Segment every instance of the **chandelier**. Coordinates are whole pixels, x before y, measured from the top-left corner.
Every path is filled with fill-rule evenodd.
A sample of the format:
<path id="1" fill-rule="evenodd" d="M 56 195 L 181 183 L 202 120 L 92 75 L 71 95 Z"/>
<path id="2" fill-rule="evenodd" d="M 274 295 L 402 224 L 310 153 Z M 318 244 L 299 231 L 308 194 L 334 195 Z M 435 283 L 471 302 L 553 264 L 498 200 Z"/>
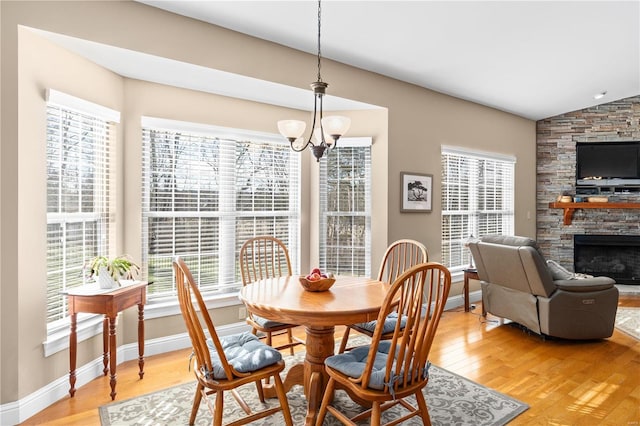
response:
<path id="1" fill-rule="evenodd" d="M 308 139 L 304 140 L 302 136 L 306 128 L 306 122 L 298 120 L 282 120 L 277 123 L 279 132 L 289 140 L 292 149 L 298 153 L 310 146 L 314 156 L 319 163 L 325 152 L 336 147 L 338 139 L 345 134 L 349 128 L 351 120 L 347 117 L 341 116 L 331 116 L 323 117 L 323 97 L 329 84 L 322 81 L 321 74 L 321 1 L 318 1 L 318 21 L 317 44 L 317 80 L 310 85 L 313 91 L 314 97 L 314 106 L 311 130 Z"/>

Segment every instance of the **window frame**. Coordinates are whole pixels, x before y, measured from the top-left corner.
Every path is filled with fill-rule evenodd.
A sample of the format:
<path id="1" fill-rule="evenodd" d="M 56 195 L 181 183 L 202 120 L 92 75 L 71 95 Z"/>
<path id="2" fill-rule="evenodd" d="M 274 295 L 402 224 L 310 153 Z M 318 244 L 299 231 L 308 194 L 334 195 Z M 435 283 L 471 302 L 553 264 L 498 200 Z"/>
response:
<path id="1" fill-rule="evenodd" d="M 90 141 L 91 150 L 86 152 L 101 159 L 98 162 L 97 184 L 92 185 L 92 202 L 97 197 L 100 201 L 94 205 L 98 210 L 70 212 L 65 212 L 63 201 L 62 184 L 58 182 L 56 211 L 50 212 L 49 185 L 50 176 L 47 170 L 47 259 L 49 259 L 49 252 L 56 249 L 49 240 L 49 225 L 61 224 L 63 232 L 67 223 L 76 224 L 90 222 L 95 222 L 98 229 L 95 243 L 98 251 L 103 251 L 110 256 L 115 248 L 115 230 L 116 222 L 115 211 L 116 187 L 114 165 L 116 156 L 117 125 L 120 121 L 120 112 L 53 89 L 47 89 L 45 94 L 46 102 L 46 116 L 47 168 L 50 161 L 64 163 L 62 157 L 51 160 L 49 154 L 49 146 L 52 140 L 58 143 L 60 154 L 65 150 L 64 144 L 70 137 L 62 133 L 65 129 L 61 127 L 50 127 L 50 119 L 60 124 L 64 118 L 83 124 L 74 127 L 82 135 L 87 122 L 97 122 L 99 130 Z M 45 357 L 67 348 L 70 322 L 65 296 L 59 292 L 63 317 L 49 321 L 49 295 L 47 297 L 46 338 L 43 344 Z M 77 323 L 78 331 L 78 341 L 82 341 L 102 332 L 102 316 L 94 314 L 79 314 Z M 64 235 L 61 243 L 62 251 L 62 292 L 67 288 L 64 257 L 68 255 L 64 248 L 66 239 Z M 47 260 L 47 291 L 49 293 L 51 266 Z M 83 242 L 83 262 L 97 253 L 89 255 L 86 251 L 86 246 Z M 82 190 L 78 190 L 78 208 L 82 211 Z M 80 165 L 83 157 L 78 156 L 76 164 Z M 86 277 L 82 274 L 82 283 L 86 283 Z M 78 177 L 80 183 L 83 178 Z"/>
<path id="2" fill-rule="evenodd" d="M 320 193 L 319 208 L 319 265 L 320 269 L 342 274 L 350 273 L 342 270 L 334 271 L 332 266 L 328 266 L 327 251 L 327 235 L 328 227 L 327 218 L 331 216 L 365 217 L 364 253 L 363 268 L 359 275 L 370 277 L 372 272 L 371 261 L 371 251 L 372 231 L 371 227 L 372 217 L 372 190 L 371 186 L 373 161 L 372 160 L 372 137 L 353 137 L 351 138 L 340 138 L 336 147 L 327 153 L 327 157 L 321 161 L 319 173 L 319 189 Z M 328 205 L 328 162 L 339 160 L 340 148 L 369 148 L 368 158 L 369 162 L 365 165 L 364 200 L 365 207 L 364 211 L 348 211 L 328 212 Z"/>
<path id="3" fill-rule="evenodd" d="M 465 148 L 441 145 L 442 180 L 441 203 L 442 207 L 441 218 L 441 243 L 442 261 L 456 277 L 461 277 L 463 270 L 468 268 L 472 265 L 470 251 L 464 246 L 469 238 L 478 238 L 486 234 L 481 231 L 479 225 L 481 216 L 493 212 L 501 217 L 501 225 L 496 226 L 503 235 L 513 235 L 515 224 L 515 173 L 516 157 L 509 155 L 482 151 Z M 505 182 L 499 187 L 502 191 L 494 191 L 502 194 L 500 205 L 506 207 L 501 209 L 483 209 L 478 208 L 481 188 L 487 188 L 486 182 L 481 182 L 477 179 L 479 163 L 483 161 L 489 161 L 502 166 L 502 171 L 510 182 Z M 447 192 L 448 182 L 447 168 L 445 162 L 445 156 L 456 156 L 466 160 L 472 164 L 466 167 L 465 172 L 469 173 L 467 209 L 448 210 L 449 201 L 455 194 Z M 466 222 L 468 226 L 460 231 L 460 238 L 446 239 L 445 236 L 450 234 L 450 229 L 457 227 L 450 225 L 451 221 L 445 218 L 454 216 L 463 216 L 468 218 Z M 448 254 L 458 250 L 462 263 L 452 265 Z M 460 189 L 465 186 L 463 182 L 458 181 L 454 188 Z"/>
<path id="4" fill-rule="evenodd" d="M 204 124 L 144 116 L 142 120 L 143 140 L 148 129 L 199 135 L 211 138 L 221 138 L 235 143 L 225 158 L 234 158 L 234 163 L 226 165 L 223 172 L 228 175 L 224 181 L 225 189 L 219 189 L 219 195 L 225 194 L 230 198 L 219 201 L 218 209 L 206 214 L 214 217 L 225 218 L 232 221 L 225 226 L 222 222 L 217 225 L 217 230 L 226 229 L 228 241 L 235 247 L 233 254 L 225 252 L 226 266 L 220 266 L 234 275 L 234 281 L 221 288 L 202 287 L 203 297 L 210 307 L 220 307 L 238 305 L 237 294 L 242 285 L 239 276 L 237 253 L 243 241 L 238 241 L 238 219 L 264 217 L 287 218 L 288 228 L 287 234 L 293 242 L 287 241 L 291 260 L 295 271 L 299 269 L 301 206 L 300 202 L 301 180 L 301 163 L 300 156 L 290 150 L 287 141 L 278 135 L 241 129 L 236 129 Z M 289 191 L 289 209 L 264 211 L 252 210 L 236 210 L 236 171 L 238 156 L 237 147 L 248 142 L 253 142 L 257 147 L 264 143 L 287 148 L 279 151 L 286 154 L 289 160 L 288 171 L 293 177 L 287 181 L 296 191 Z M 143 143 L 143 158 L 142 187 L 144 202 L 142 213 L 142 244 L 141 251 L 144 279 L 148 271 L 148 244 L 146 240 L 149 231 L 146 215 L 151 212 L 145 210 L 149 202 L 149 194 L 146 181 L 148 149 L 146 139 Z M 160 294 L 148 294 L 149 318 L 179 313 L 174 293 L 165 292 Z M 175 280 L 172 276 L 172 285 L 175 290 Z M 225 242 L 220 242 L 218 246 L 226 246 Z M 254 229 L 252 236 L 257 235 Z M 230 258 L 234 262 L 228 264 Z"/>

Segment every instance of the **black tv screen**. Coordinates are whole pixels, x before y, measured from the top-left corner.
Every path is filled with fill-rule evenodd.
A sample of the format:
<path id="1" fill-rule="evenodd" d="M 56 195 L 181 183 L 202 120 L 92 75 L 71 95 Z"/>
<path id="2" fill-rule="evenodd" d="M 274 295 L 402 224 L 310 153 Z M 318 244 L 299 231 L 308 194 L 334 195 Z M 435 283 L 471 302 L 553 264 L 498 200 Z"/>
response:
<path id="1" fill-rule="evenodd" d="M 640 142 L 604 142 L 602 143 L 577 143 L 576 175 L 577 179 L 601 178 L 612 179 L 616 178 L 629 179 L 640 179 L 639 161 L 640 151 Z"/>

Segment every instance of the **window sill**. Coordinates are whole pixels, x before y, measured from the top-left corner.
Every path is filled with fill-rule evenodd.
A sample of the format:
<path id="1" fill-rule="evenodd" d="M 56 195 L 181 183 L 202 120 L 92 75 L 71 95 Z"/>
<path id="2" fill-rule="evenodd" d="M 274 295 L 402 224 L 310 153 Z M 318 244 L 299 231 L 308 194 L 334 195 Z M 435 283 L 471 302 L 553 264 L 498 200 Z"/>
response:
<path id="1" fill-rule="evenodd" d="M 56 330 L 52 332 L 47 336 L 47 340 L 43 342 L 44 356 L 48 357 L 58 352 L 69 348 L 70 323 L 70 319 L 67 317 L 66 327 L 60 327 Z M 103 329 L 103 316 L 94 314 L 88 315 L 78 315 L 77 326 L 77 341 L 81 342 L 102 333 Z"/>
<path id="2" fill-rule="evenodd" d="M 451 282 L 454 283 L 458 282 L 463 281 L 464 277 L 464 272 L 460 270 L 461 271 L 451 271 Z"/>
<path id="3" fill-rule="evenodd" d="M 145 304 L 144 311 L 145 320 L 170 316 L 181 314 L 177 298 L 172 297 L 159 300 L 152 300 Z M 77 325 L 77 341 L 81 342 L 100 334 L 103 330 L 103 316 L 94 314 L 79 314 Z M 48 357 L 58 352 L 69 348 L 70 323 L 68 318 L 65 326 L 60 326 L 57 330 L 53 331 L 47 336 L 47 340 L 43 342 L 44 356 Z M 241 305 L 237 292 L 230 293 L 212 295 L 202 294 L 208 309 L 213 309 L 230 306 Z"/>
<path id="4" fill-rule="evenodd" d="M 169 298 L 165 298 L 148 301 L 144 309 L 145 319 L 151 319 L 177 315 L 181 314 L 179 304 L 176 297 Z M 243 304 L 238 298 L 238 291 L 228 293 L 211 295 L 203 294 L 203 298 L 208 309 L 213 309 Z"/>

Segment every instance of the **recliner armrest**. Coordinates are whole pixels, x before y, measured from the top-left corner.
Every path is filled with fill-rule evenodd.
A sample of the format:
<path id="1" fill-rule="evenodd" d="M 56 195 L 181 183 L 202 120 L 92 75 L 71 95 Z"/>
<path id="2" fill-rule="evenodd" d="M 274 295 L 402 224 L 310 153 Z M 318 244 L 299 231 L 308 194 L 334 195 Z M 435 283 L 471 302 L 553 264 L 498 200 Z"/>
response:
<path id="1" fill-rule="evenodd" d="M 571 292 L 588 292 L 604 290 L 613 287 L 616 282 L 613 278 L 599 276 L 601 277 L 594 277 L 581 279 L 563 280 L 557 280 L 553 283 L 560 289 Z"/>

